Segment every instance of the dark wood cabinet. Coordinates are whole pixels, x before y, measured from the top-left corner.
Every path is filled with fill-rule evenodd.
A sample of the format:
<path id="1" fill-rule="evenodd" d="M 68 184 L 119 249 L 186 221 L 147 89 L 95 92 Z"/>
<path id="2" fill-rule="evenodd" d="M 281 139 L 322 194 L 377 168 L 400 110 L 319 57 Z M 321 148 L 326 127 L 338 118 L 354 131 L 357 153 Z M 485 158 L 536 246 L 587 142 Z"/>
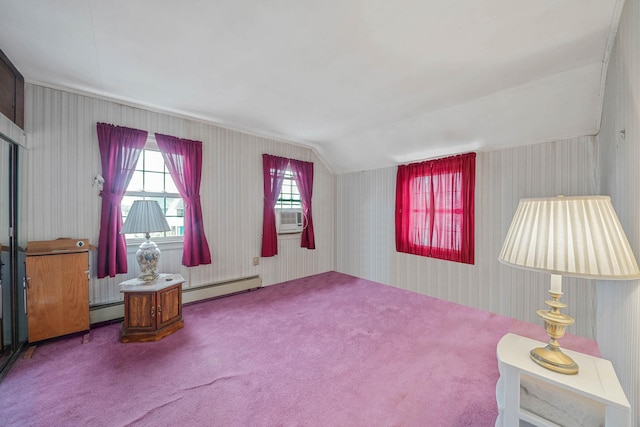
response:
<path id="1" fill-rule="evenodd" d="M 24 78 L 0 49 L 0 112 L 15 123 L 24 130 Z"/>
<path id="2" fill-rule="evenodd" d="M 138 279 L 133 279 L 120 284 L 121 291 L 124 295 L 124 318 L 120 336 L 122 342 L 146 342 L 159 340 L 183 327 L 184 323 L 182 316 L 182 284 L 184 280 L 180 275 L 164 275 L 151 282 L 145 282 Z"/>

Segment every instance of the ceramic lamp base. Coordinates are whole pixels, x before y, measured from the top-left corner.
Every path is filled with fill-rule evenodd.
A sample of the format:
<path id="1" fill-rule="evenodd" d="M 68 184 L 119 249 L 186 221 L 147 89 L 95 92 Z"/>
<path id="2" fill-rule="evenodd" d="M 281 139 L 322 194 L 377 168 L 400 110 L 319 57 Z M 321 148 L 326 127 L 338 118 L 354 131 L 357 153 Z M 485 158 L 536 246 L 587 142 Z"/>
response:
<path id="1" fill-rule="evenodd" d="M 149 240 L 147 240 L 140 245 L 136 253 L 136 258 L 140 268 L 140 274 L 137 279 L 147 281 L 155 280 L 159 276 L 157 267 L 160 254 L 160 251 L 155 243 Z"/>

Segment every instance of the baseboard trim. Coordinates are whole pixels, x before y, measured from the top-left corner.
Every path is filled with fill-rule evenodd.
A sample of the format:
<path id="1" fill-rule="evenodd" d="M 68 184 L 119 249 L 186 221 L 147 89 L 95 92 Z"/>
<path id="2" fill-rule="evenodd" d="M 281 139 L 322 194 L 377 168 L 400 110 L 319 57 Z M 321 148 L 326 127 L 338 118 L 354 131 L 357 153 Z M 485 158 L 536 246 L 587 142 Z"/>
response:
<path id="1" fill-rule="evenodd" d="M 219 297 L 231 295 L 242 292 L 262 287 L 262 281 L 260 276 L 251 276 L 251 277 L 200 286 L 192 288 L 187 288 L 183 289 L 182 298 L 183 305 Z M 114 303 L 104 304 L 90 307 L 90 324 L 93 325 L 124 318 L 124 302 L 116 302 Z"/>
<path id="2" fill-rule="evenodd" d="M 113 320 L 120 319 L 124 318 L 124 302 L 115 302 L 117 303 L 104 304 L 96 306 L 90 307 L 89 318 L 91 326 L 92 325 L 108 322 Z"/>

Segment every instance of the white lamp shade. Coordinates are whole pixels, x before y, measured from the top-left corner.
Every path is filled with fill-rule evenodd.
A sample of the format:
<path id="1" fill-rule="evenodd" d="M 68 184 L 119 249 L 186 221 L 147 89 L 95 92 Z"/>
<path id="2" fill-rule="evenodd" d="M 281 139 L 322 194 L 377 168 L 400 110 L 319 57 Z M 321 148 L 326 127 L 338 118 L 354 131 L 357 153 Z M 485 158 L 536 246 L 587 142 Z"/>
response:
<path id="1" fill-rule="evenodd" d="M 574 277 L 609 279 L 640 279 L 640 271 L 628 241 L 608 196 L 564 197 L 560 196 L 551 198 L 521 199 L 501 251 L 499 258 L 501 262 L 517 267 Z"/>
<path id="2" fill-rule="evenodd" d="M 127 216 L 121 231 L 124 234 L 147 233 L 167 231 L 171 229 L 157 201 L 153 200 L 135 200 Z"/>

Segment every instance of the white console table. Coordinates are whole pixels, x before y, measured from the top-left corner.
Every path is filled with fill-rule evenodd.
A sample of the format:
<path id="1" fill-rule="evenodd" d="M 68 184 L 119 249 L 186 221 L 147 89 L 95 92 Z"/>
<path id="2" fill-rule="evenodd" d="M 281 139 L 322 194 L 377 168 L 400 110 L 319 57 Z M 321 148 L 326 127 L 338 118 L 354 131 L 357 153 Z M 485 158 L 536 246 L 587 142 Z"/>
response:
<path id="1" fill-rule="evenodd" d="M 500 340 L 497 347 L 497 354 L 500 376 L 496 388 L 496 395 L 498 407 L 498 417 L 495 423 L 496 427 L 531 426 L 555 427 L 561 425 L 622 427 L 631 425 L 631 408 L 610 361 L 595 357 L 563 349 L 565 353 L 574 359 L 579 366 L 580 372 L 576 375 L 565 375 L 551 371 L 538 365 L 530 359 L 529 352 L 532 348 L 547 345 L 541 342 L 509 333 Z"/>

